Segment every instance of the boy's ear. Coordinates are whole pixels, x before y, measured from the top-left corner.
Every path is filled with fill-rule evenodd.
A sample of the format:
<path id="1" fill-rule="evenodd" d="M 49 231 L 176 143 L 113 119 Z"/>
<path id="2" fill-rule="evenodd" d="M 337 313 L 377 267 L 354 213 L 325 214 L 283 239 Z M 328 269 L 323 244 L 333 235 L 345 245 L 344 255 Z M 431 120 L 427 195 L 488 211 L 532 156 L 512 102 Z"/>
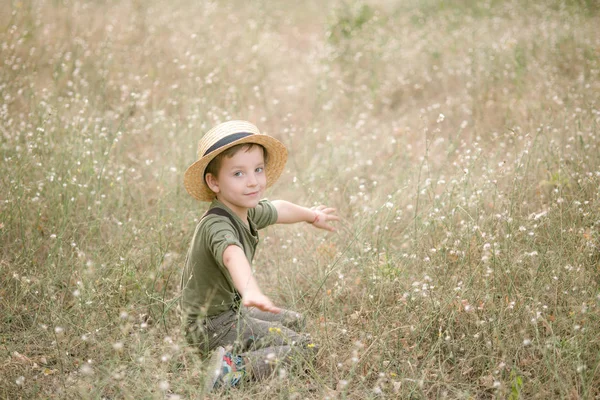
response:
<path id="1" fill-rule="evenodd" d="M 209 188 L 215 193 L 219 193 L 219 188 L 218 181 L 214 175 L 210 173 L 206 174 L 205 180 Z"/>

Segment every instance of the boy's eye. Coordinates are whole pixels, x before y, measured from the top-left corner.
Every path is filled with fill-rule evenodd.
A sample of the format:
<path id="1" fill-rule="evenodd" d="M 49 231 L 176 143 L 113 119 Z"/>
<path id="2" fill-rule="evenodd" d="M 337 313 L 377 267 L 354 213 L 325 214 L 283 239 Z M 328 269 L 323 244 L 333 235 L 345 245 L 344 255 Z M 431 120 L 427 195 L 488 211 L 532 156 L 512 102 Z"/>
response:
<path id="1" fill-rule="evenodd" d="M 234 176 L 238 177 L 242 176 L 243 173 L 240 171 L 238 171 L 234 173 Z"/>
<path id="2" fill-rule="evenodd" d="M 264 171 L 264 167 L 259 167 L 257 168 L 256 168 L 255 172 L 260 173 L 262 173 Z"/>

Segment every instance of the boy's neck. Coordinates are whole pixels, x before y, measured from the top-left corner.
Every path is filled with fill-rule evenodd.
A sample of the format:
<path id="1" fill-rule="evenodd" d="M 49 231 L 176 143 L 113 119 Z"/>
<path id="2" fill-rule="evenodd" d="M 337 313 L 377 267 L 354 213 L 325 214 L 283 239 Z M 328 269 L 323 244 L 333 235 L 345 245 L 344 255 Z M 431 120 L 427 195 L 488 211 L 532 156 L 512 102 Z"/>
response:
<path id="1" fill-rule="evenodd" d="M 217 200 L 229 208 L 234 214 L 240 218 L 243 223 L 247 226 L 249 226 L 248 219 L 248 208 L 241 207 L 237 207 L 225 201 L 224 201 L 217 196 Z"/>

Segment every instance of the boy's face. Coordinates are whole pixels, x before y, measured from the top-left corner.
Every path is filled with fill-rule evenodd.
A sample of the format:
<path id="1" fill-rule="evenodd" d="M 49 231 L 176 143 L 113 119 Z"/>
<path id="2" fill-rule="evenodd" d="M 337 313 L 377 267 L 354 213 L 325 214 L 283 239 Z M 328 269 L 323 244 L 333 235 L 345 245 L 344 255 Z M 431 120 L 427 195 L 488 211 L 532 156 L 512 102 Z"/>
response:
<path id="1" fill-rule="evenodd" d="M 264 192 L 267 183 L 263 150 L 260 146 L 254 146 L 250 149 L 241 149 L 230 158 L 225 156 L 222 160 L 220 169 L 216 177 L 212 174 L 207 174 L 206 181 L 211 190 L 216 193 L 217 198 L 243 219 L 246 219 L 248 209 L 256 207 Z"/>

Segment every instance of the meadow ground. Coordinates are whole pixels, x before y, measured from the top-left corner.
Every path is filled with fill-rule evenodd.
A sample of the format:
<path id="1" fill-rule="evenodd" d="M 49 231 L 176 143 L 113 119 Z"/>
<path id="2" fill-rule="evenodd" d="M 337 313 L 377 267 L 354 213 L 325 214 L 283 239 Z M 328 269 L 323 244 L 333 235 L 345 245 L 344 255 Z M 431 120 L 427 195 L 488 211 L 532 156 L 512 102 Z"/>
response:
<path id="1" fill-rule="evenodd" d="M 318 360 L 303 374 L 282 370 L 266 382 L 207 396 L 211 398 L 352 399 L 385 398 L 552 398 L 600 398 L 600 128 L 600 44 L 598 3 L 592 0 L 378 1 L 121 1 L 10 1 L 0 9 L 0 140 L 2 153 L 0 208 L 0 398 L 202 398 L 203 364 L 183 340 L 177 308 L 180 272 L 193 230 L 206 205 L 195 202 L 182 187 L 183 170 L 194 160 L 197 140 L 210 126 L 228 119 L 248 119 L 286 144 L 291 154 L 283 176 L 267 195 L 306 205 L 335 205 L 342 217 L 337 234 L 317 232 L 307 225 L 267 227 L 254 267 L 262 287 L 278 304 L 305 313 L 309 331 L 320 345 Z"/>

